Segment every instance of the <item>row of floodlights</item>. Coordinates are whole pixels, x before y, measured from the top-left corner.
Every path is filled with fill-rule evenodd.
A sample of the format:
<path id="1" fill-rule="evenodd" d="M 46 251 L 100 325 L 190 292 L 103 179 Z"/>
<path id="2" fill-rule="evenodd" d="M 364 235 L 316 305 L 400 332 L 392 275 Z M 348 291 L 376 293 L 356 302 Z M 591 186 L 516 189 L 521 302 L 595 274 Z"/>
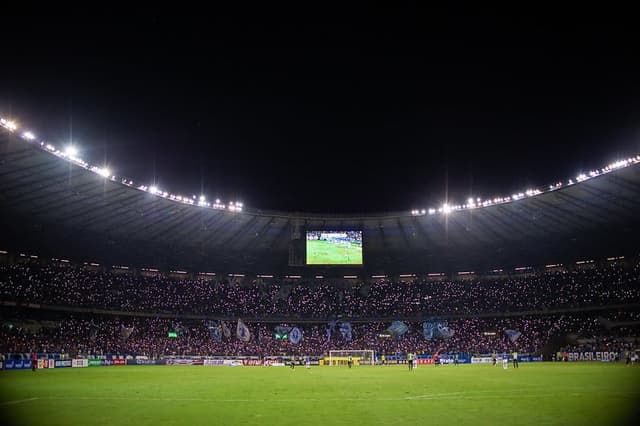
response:
<path id="1" fill-rule="evenodd" d="M 437 213 L 446 214 L 456 211 L 481 208 L 493 205 L 506 203 L 535 196 L 590 179 L 640 162 L 640 155 L 612 163 L 600 169 L 591 170 L 588 174 L 581 173 L 575 179 L 569 179 L 565 182 L 559 181 L 543 190 L 536 188 L 529 189 L 524 192 L 515 193 L 509 196 L 483 200 L 479 198 L 469 198 L 466 204 L 459 205 L 443 204 L 440 208 L 416 209 L 411 211 L 411 215 L 418 216 L 427 214 L 432 215 Z M 240 202 L 229 202 L 227 206 L 218 199 L 213 202 L 207 201 L 205 195 L 188 197 L 173 194 L 162 190 L 154 185 L 150 186 L 144 185 L 135 186 L 133 181 L 128 179 L 121 179 L 119 183 L 174 201 L 192 205 L 236 212 L 241 212 L 244 205 Z M 58 150 L 52 145 L 41 141 L 40 146 L 59 157 L 66 159 L 105 178 L 116 181 L 117 179 L 108 168 L 104 167 L 91 166 L 78 157 L 77 148 L 71 145 L 63 151 Z M 19 126 L 14 122 L 0 117 L 0 125 L 10 131 L 15 132 Z M 21 135 L 23 139 L 32 142 L 37 138 L 31 131 L 24 131 Z"/>
<path id="2" fill-rule="evenodd" d="M 173 194 L 163 190 L 154 185 L 149 186 L 145 185 L 137 185 L 130 179 L 115 177 L 109 168 L 105 167 L 92 166 L 79 157 L 77 147 L 70 145 L 63 150 L 59 150 L 53 145 L 44 141 L 40 141 L 40 147 L 46 151 L 95 173 L 105 178 L 139 190 L 147 192 L 157 196 L 181 203 L 220 210 L 225 210 L 233 212 L 241 212 L 243 209 L 243 203 L 237 201 L 226 204 L 217 199 L 213 202 L 209 202 L 203 194 L 197 198 L 195 194 L 191 197 Z M 0 126 L 15 134 L 18 129 L 18 125 L 13 121 L 0 117 Z M 36 141 L 36 137 L 33 132 L 27 130 L 22 132 L 19 136 L 30 143 Z"/>
<path id="3" fill-rule="evenodd" d="M 596 169 L 589 172 L 580 174 L 574 179 L 569 179 L 565 182 L 559 181 L 548 186 L 548 188 L 542 189 L 535 188 L 529 189 L 524 192 L 515 193 L 510 196 L 496 198 L 484 200 L 480 198 L 469 198 L 466 204 L 458 205 L 453 205 L 446 203 L 437 209 L 433 208 L 425 209 L 415 209 L 411 211 L 411 215 L 418 216 L 427 214 L 432 215 L 437 213 L 448 214 L 455 211 L 475 209 L 486 207 L 493 205 L 507 203 L 538 195 L 582 182 L 598 176 L 606 174 L 612 171 L 640 163 L 640 155 L 632 157 L 612 163 L 600 169 Z"/>

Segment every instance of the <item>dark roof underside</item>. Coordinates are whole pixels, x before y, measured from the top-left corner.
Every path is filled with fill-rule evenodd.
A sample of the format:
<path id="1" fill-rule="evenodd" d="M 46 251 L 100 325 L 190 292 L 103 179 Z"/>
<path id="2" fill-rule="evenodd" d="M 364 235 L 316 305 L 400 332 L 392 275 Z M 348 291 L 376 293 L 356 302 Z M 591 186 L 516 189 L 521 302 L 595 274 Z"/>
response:
<path id="1" fill-rule="evenodd" d="M 633 166 L 550 193 L 502 205 L 441 215 L 412 216 L 406 213 L 360 216 L 336 216 L 254 211 L 234 213 L 184 205 L 106 180 L 91 172 L 62 160 L 5 132 L 0 130 L 0 248 L 101 263 L 206 271 L 260 273 L 306 272 L 303 268 L 289 266 L 291 240 L 299 228 L 303 239 L 305 229 L 363 229 L 365 273 L 415 273 L 472 270 L 480 271 L 517 266 L 564 262 L 578 259 L 636 253 L 640 227 L 640 166 Z M 362 270 L 343 268 L 339 273 L 358 272 Z"/>

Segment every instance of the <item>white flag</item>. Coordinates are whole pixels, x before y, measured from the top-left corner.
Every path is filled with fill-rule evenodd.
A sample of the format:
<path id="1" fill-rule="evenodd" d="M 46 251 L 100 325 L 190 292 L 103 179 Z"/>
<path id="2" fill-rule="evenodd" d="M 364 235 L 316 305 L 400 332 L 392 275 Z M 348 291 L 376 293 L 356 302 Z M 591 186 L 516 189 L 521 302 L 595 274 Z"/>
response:
<path id="1" fill-rule="evenodd" d="M 231 337 L 231 331 L 229 327 L 226 322 L 227 321 L 221 321 L 222 330 L 223 330 L 224 337 L 228 338 Z"/>
<path id="2" fill-rule="evenodd" d="M 237 327 L 236 332 L 237 338 L 245 342 L 249 341 L 251 337 L 250 332 L 248 328 L 241 319 L 238 319 Z"/>

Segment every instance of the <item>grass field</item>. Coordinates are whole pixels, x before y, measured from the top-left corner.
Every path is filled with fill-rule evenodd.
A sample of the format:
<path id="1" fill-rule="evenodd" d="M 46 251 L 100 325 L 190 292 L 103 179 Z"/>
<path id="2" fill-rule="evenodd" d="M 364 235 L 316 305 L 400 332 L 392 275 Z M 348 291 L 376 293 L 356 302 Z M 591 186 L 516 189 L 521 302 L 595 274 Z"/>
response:
<path id="1" fill-rule="evenodd" d="M 307 244 L 306 248 L 307 264 L 325 265 L 328 264 L 356 264 L 358 265 L 363 263 L 362 254 L 362 247 L 356 246 L 348 246 L 330 243 L 326 241 L 318 240 L 307 240 Z"/>
<path id="2" fill-rule="evenodd" d="M 441 366 L 421 366 L 411 373 L 404 366 L 364 367 L 314 367 L 310 370 L 269 367 L 136 366 L 1 372 L 0 377 L 0 411 L 4 425 L 224 425 L 434 425 L 438 424 L 537 425 L 631 425 L 630 417 L 640 396 L 640 368 L 598 363 L 564 364 L 524 364 L 517 370 L 481 365 Z"/>

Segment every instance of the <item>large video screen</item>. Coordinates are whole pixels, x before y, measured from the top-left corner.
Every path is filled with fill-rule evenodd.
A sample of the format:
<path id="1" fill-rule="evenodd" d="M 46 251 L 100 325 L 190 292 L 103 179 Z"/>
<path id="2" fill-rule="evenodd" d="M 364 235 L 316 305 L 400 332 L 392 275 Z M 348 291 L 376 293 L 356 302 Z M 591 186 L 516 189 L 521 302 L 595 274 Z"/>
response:
<path id="1" fill-rule="evenodd" d="M 362 231 L 307 231 L 306 236 L 306 265 L 363 265 L 362 244 Z"/>

